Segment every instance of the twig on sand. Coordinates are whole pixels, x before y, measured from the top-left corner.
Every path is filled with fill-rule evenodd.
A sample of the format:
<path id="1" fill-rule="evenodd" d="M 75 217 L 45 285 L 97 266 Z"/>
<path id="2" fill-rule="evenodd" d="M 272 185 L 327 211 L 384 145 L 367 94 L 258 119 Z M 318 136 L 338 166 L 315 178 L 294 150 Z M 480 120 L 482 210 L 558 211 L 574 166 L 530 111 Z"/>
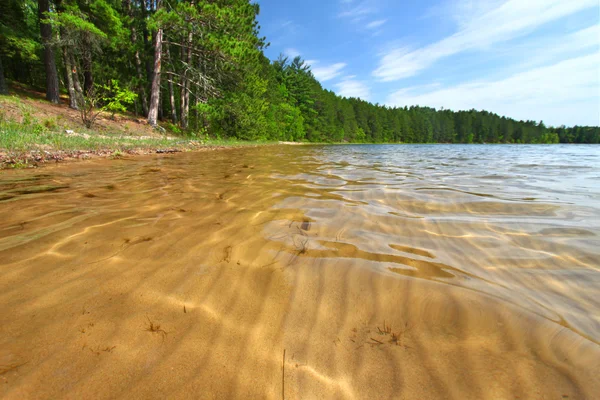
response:
<path id="1" fill-rule="evenodd" d="M 16 369 L 28 363 L 29 362 L 26 362 L 18 364 L 0 365 L 0 375 L 2 375 L 8 372 Z"/>
<path id="2" fill-rule="evenodd" d="M 284 349 L 283 352 L 282 371 L 282 400 L 286 399 L 285 398 L 285 357 L 286 349 Z"/>
<path id="3" fill-rule="evenodd" d="M 373 338 L 371 338 L 369 339 L 377 343 L 378 344 L 383 345 L 384 343 L 380 341 Z"/>
<path id="4" fill-rule="evenodd" d="M 162 334 L 163 338 L 164 341 L 165 337 L 166 339 L 167 333 L 163 328 L 162 330 L 160 324 L 156 324 L 147 316 L 146 316 L 148 320 L 148 327 L 144 330 L 154 333 L 158 333 Z"/>

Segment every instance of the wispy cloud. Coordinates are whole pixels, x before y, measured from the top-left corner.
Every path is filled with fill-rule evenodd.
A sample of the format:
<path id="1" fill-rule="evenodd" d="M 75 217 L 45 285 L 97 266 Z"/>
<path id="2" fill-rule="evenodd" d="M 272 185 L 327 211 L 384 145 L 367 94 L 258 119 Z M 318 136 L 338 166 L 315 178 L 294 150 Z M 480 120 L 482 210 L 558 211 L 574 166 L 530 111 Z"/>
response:
<path id="1" fill-rule="evenodd" d="M 329 65 L 317 66 L 320 62 L 313 60 L 309 60 L 305 62 L 311 66 L 311 70 L 313 74 L 319 81 L 324 82 L 335 78 L 341 74 L 343 69 L 346 67 L 347 63 L 337 63 Z"/>
<path id="2" fill-rule="evenodd" d="M 369 100 L 371 96 L 371 92 L 369 86 L 364 82 L 354 79 L 354 76 L 348 76 L 338 83 L 334 85 L 337 89 L 336 91 L 338 95 L 345 97 L 349 97 L 360 98 L 364 100 Z"/>
<path id="3" fill-rule="evenodd" d="M 598 66 L 600 65 L 600 51 L 591 54 L 573 58 L 515 74 L 503 79 L 492 81 L 479 81 L 430 90 L 414 87 L 397 91 L 390 96 L 386 103 L 391 106 L 404 106 L 417 105 L 448 108 L 456 110 L 485 109 L 518 119 L 529 120 L 542 120 L 551 125 L 572 124 L 583 124 L 596 125 L 600 124 L 600 79 Z"/>
<path id="4" fill-rule="evenodd" d="M 350 19 L 355 22 L 365 19 L 367 16 L 376 12 L 376 9 L 370 5 L 369 5 L 367 1 L 364 1 L 356 5 L 352 2 L 347 2 L 343 9 L 344 10 L 337 14 L 339 18 L 345 18 Z"/>
<path id="5" fill-rule="evenodd" d="M 366 26 L 367 29 L 375 29 L 380 27 L 388 21 L 385 19 L 381 19 L 383 20 L 376 20 L 369 23 Z"/>
<path id="6" fill-rule="evenodd" d="M 479 16 L 484 15 L 503 4 L 507 0 L 443 0 L 438 3 L 428 8 L 423 17 L 424 19 L 431 18 L 441 18 L 445 20 L 449 19 L 453 22 L 457 24 L 459 28 L 462 28 L 469 24 L 471 21 Z"/>
<path id="7" fill-rule="evenodd" d="M 283 50 L 283 54 L 290 58 L 294 59 L 294 58 L 298 57 L 301 53 L 296 49 L 292 47 L 289 47 Z"/>
<path id="8" fill-rule="evenodd" d="M 460 28 L 458 32 L 437 42 L 416 50 L 405 47 L 393 49 L 381 55 L 379 66 L 372 74 L 381 81 L 392 81 L 410 77 L 431 66 L 441 59 L 463 52 L 476 49 L 489 49 L 492 45 L 510 40 L 530 33 L 543 25 L 582 10 L 598 6 L 598 0 L 508 0 L 481 15 L 474 14 L 460 23 Z M 462 0 L 468 2 L 472 0 Z"/>
<path id="9" fill-rule="evenodd" d="M 293 59 L 294 58 L 301 55 L 301 54 L 297 49 L 293 48 L 285 48 L 284 51 L 284 55 L 286 55 L 288 57 Z"/>

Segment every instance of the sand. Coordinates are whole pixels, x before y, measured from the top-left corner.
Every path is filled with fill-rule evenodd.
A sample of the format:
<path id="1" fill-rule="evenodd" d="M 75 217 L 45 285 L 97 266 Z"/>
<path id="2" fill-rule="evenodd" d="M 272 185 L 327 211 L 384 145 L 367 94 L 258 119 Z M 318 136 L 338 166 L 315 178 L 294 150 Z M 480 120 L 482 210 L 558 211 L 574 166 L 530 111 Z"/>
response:
<path id="1" fill-rule="evenodd" d="M 34 185 L 58 185 L 57 191 L 23 194 L 0 203 L 0 397 L 7 399 L 189 399 L 594 399 L 600 392 L 600 348 L 596 329 L 597 301 L 593 299 L 596 255 L 568 254 L 569 248 L 558 248 L 548 271 L 578 260 L 591 268 L 578 268 L 582 283 L 578 293 L 550 278 L 523 278 L 532 272 L 524 258 L 505 271 L 499 258 L 507 256 L 507 232 L 498 233 L 490 251 L 483 245 L 494 233 L 482 222 L 444 224 L 424 218 L 404 218 L 402 224 L 369 209 L 371 191 L 340 196 L 330 176 L 308 177 L 316 172 L 305 152 L 304 167 L 288 162 L 300 146 L 272 156 L 257 148 L 207 154 L 199 166 L 194 154 L 116 161 L 94 161 L 45 169 L 41 177 L 33 170 L 0 175 L 4 192 Z M 388 197 L 388 204 L 404 204 L 395 211 L 415 215 L 424 204 L 407 198 Z M 493 205 L 460 205 L 473 214 Z M 566 299 L 560 305 L 547 294 L 552 291 Z M 544 286 L 543 294 L 523 295 L 537 286 Z M 440 208 L 447 214 L 459 205 L 449 203 Z M 310 185 L 297 185 L 298 180 L 311 181 Z M 554 211 L 541 207 L 540 215 Z M 486 267 L 475 272 L 473 264 Z M 465 241 L 466 231 L 475 237 Z"/>

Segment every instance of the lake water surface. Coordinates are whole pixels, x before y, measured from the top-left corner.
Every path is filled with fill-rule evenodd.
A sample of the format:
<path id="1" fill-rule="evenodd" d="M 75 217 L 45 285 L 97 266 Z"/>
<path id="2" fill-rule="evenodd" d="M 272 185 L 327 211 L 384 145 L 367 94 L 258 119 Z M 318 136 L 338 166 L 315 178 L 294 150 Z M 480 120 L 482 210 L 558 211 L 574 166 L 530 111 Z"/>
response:
<path id="1" fill-rule="evenodd" d="M 509 399 L 593 399 L 600 391 L 600 146 L 468 145 L 358 145 L 354 146 L 268 146 L 61 165 L 36 170 L 0 171 L 0 398 L 188 398 Z"/>

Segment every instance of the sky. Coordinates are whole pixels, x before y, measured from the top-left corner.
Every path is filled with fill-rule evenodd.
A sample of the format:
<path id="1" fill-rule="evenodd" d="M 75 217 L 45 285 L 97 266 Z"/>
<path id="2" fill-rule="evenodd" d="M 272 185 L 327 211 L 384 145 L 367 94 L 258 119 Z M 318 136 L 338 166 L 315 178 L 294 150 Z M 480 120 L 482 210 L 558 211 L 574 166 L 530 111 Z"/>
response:
<path id="1" fill-rule="evenodd" d="M 310 64 L 314 75 L 325 88 L 345 97 L 358 97 L 371 102 L 394 107 L 418 105 L 455 110 L 487 110 L 519 120 L 542 120 L 550 126 L 600 125 L 600 0 L 257 0 L 260 6 L 261 35 L 265 36 L 270 45 L 265 52 L 269 58 L 276 59 L 281 53 L 290 57 L 300 56 Z"/>

